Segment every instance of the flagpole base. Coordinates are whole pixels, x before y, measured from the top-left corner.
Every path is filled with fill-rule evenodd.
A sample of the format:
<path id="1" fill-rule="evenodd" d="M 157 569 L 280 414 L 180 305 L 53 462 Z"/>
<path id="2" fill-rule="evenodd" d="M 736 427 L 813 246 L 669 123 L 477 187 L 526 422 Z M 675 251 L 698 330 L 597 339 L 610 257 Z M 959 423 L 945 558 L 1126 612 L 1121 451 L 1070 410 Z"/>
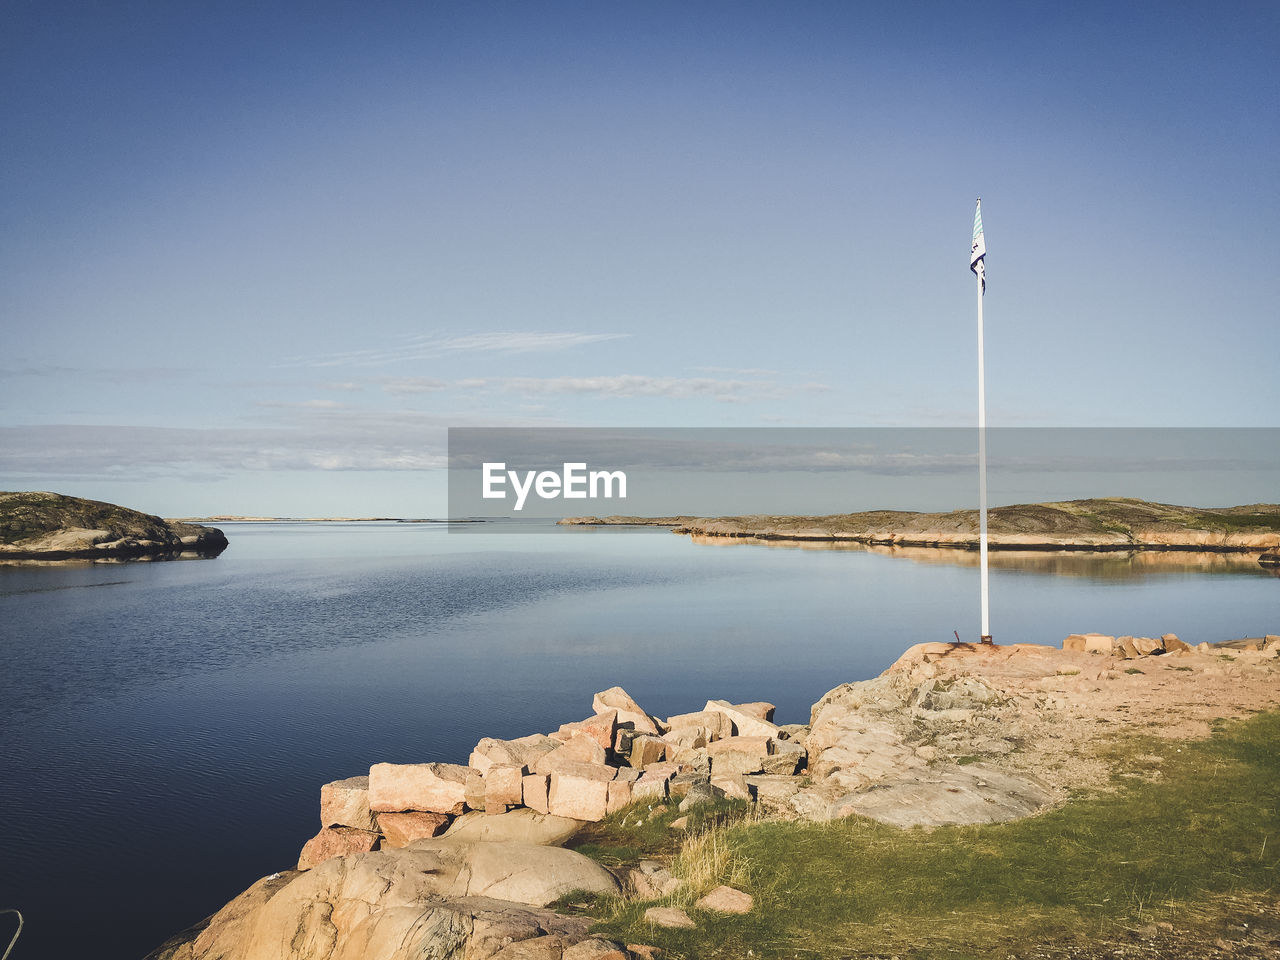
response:
<path id="1" fill-rule="evenodd" d="M 982 635 L 980 638 L 980 644 L 994 645 L 992 635 Z"/>

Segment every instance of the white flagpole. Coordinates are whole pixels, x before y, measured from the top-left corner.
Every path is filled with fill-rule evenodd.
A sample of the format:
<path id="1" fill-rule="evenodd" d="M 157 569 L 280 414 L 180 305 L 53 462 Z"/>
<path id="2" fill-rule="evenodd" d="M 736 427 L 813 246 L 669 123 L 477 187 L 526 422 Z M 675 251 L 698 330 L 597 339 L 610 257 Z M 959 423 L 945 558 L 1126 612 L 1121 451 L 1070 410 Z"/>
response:
<path id="1" fill-rule="evenodd" d="M 977 323 L 978 345 L 978 418 L 980 505 L 980 573 L 981 595 L 981 642 L 991 642 L 989 614 L 988 541 L 986 454 L 985 372 L 984 365 L 983 301 L 984 297 L 983 277 L 980 272 L 976 277 L 978 302 Z"/>

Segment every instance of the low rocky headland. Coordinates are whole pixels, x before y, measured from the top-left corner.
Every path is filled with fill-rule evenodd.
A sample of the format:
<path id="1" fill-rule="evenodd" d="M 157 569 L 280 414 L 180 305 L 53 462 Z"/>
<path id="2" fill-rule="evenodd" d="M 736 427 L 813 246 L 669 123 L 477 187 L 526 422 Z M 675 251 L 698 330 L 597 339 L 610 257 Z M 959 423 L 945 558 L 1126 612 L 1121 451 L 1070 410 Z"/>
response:
<path id="1" fill-rule="evenodd" d="M 997 507 L 989 510 L 988 539 L 992 550 L 1048 550 L 1126 551 L 1135 549 L 1251 552 L 1274 555 L 1280 546 L 1280 504 L 1255 504 L 1222 508 L 1195 508 L 1124 498 L 1103 498 Z M 675 532 L 699 537 L 794 541 L 844 542 L 874 545 L 976 549 L 979 544 L 979 511 L 966 510 L 938 513 L 879 510 L 827 516 L 748 516 L 705 518 L 683 517 L 579 517 L 560 520 L 563 525 L 651 525 L 672 527 Z"/>
<path id="2" fill-rule="evenodd" d="M 77 560 L 174 559 L 182 556 L 215 557 L 227 548 L 227 539 L 220 529 L 172 521 L 113 504 L 47 492 L 0 492 L 0 562 L 62 561 Z"/>
<path id="3" fill-rule="evenodd" d="M 1280 635 L 1189 646 L 1172 633 L 1158 638 L 1077 634 L 1056 646 L 923 643 L 910 648 L 878 678 L 838 685 L 814 704 L 806 724 L 776 724 L 772 704 L 709 700 L 687 713 L 654 717 L 618 686 L 594 695 L 590 716 L 514 740 L 481 739 L 465 763 L 375 763 L 365 772 L 320 787 L 318 833 L 303 844 L 298 862 L 255 883 L 213 916 L 162 945 L 149 960 L 337 960 L 343 958 L 494 960 L 635 960 L 658 956 L 662 930 L 681 937 L 762 910 L 750 885 L 712 870 L 700 876 L 680 867 L 691 843 L 708 847 L 705 813 L 735 803 L 759 821 L 836 823 L 864 818 L 892 831 L 1015 822 L 1061 808 L 1085 791 L 1106 788 L 1114 774 L 1108 750 L 1120 736 L 1156 738 L 1183 746 L 1208 736 L 1215 723 L 1280 707 Z M 585 834 L 631 824 L 656 828 L 685 844 L 676 858 L 646 857 L 623 849 L 596 859 L 576 850 Z M 605 898 L 635 912 L 648 936 L 633 942 L 593 933 L 593 920 L 566 907 L 581 898 Z"/>

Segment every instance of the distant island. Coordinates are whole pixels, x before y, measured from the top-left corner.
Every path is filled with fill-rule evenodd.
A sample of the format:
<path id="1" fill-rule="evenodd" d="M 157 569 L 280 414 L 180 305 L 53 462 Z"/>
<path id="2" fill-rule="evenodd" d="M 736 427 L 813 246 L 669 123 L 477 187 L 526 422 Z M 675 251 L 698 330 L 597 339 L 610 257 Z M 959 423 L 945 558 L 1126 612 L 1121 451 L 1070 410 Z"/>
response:
<path id="1" fill-rule="evenodd" d="M 51 561 L 93 559 L 168 559 L 188 555 L 213 558 L 227 548 L 228 542 L 222 531 L 216 528 L 164 519 L 114 504 L 46 492 L 0 492 L 0 561 Z"/>
<path id="2" fill-rule="evenodd" d="M 1269 562 L 1280 549 L 1280 504 L 1257 504 L 1220 508 L 1187 507 L 1128 498 L 1101 498 L 997 507 L 989 510 L 988 539 L 992 550 L 1079 550 L 1102 551 L 1141 549 L 1258 552 Z M 979 545 L 979 511 L 963 510 L 941 513 L 879 510 L 826 516 L 779 516 L 761 515 L 706 518 L 683 516 L 654 517 L 577 517 L 560 520 L 561 525 L 650 525 L 671 527 L 677 533 L 696 536 L 767 540 L 849 542 L 876 545 L 977 549 Z"/>

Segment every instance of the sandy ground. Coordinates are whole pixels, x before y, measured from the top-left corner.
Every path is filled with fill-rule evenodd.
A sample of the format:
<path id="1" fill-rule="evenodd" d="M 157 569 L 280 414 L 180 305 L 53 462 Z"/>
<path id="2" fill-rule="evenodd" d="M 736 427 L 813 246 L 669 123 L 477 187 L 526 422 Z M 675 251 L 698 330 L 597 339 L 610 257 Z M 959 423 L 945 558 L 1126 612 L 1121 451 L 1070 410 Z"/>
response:
<path id="1" fill-rule="evenodd" d="M 1039 645 L 922 644 L 912 648 L 886 672 L 908 673 L 913 680 L 953 676 L 977 676 L 1000 692 L 1002 700 L 962 721 L 942 746 L 952 753 L 969 753 L 1007 768 L 1037 775 L 1064 800 L 1069 791 L 1106 785 L 1112 774 L 1103 756 L 1119 737 L 1136 734 L 1171 739 L 1199 739 L 1209 735 L 1214 720 L 1242 717 L 1280 705 L 1280 646 L 1274 642 L 1264 651 L 1228 649 L 1197 650 L 1127 659 L 1113 655 L 1077 652 Z"/>

